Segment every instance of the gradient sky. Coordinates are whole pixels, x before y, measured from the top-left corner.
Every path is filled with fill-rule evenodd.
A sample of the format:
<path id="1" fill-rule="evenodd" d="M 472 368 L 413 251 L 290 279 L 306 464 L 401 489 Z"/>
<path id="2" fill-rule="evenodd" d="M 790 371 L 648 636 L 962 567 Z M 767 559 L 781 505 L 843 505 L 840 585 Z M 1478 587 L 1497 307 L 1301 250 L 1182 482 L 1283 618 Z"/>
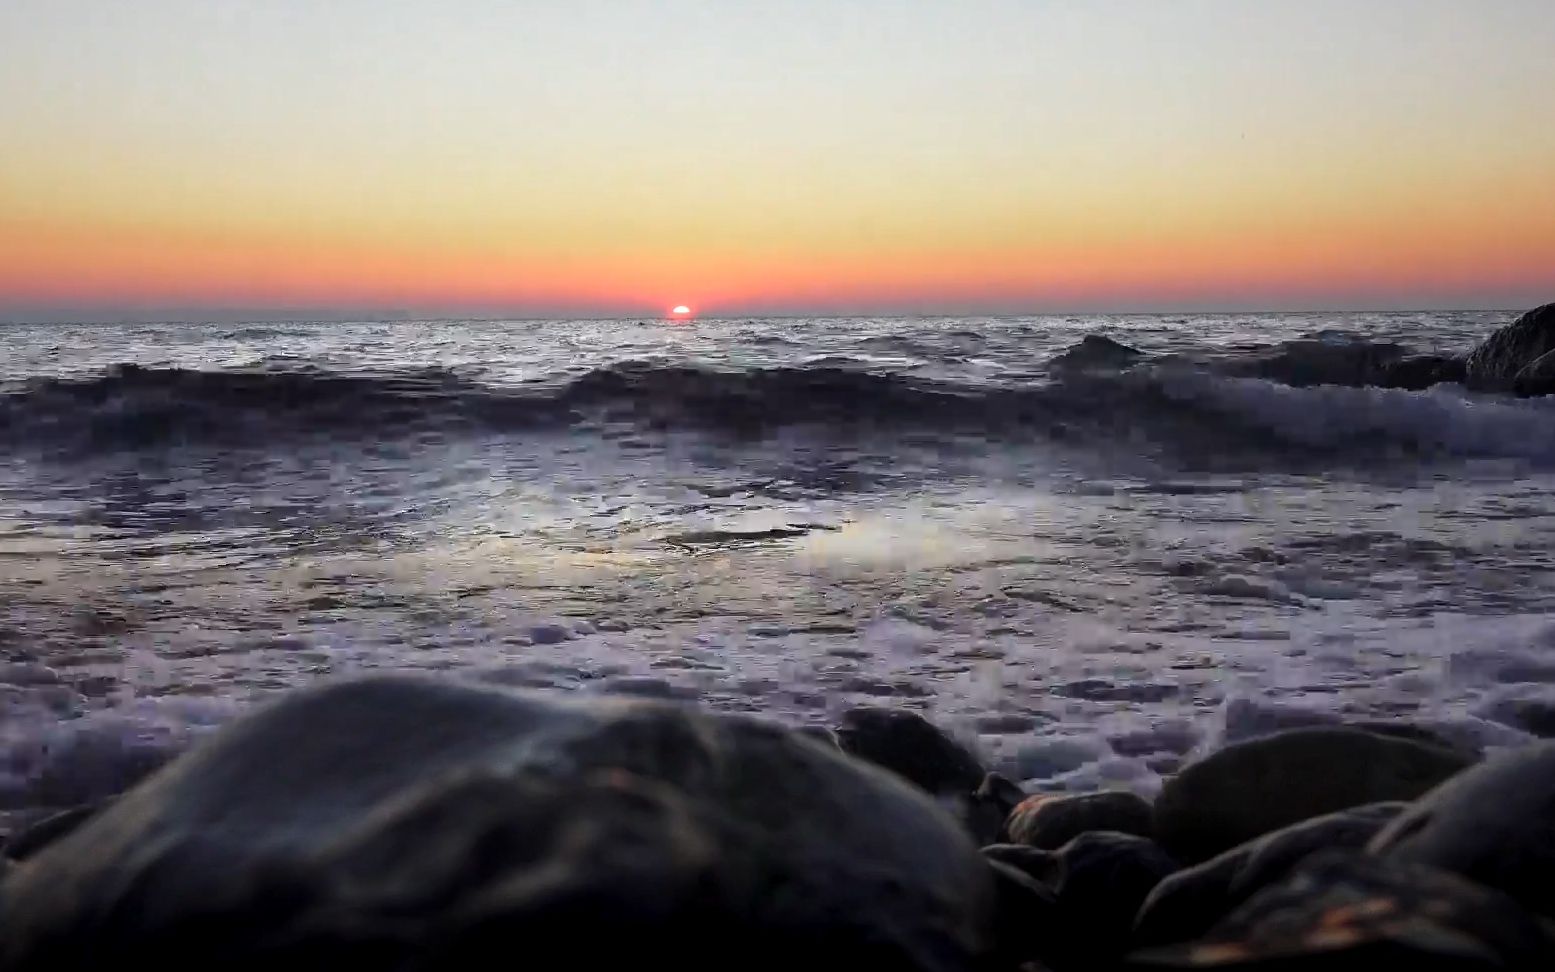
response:
<path id="1" fill-rule="evenodd" d="M 69 308 L 401 308 L 538 313 L 653 313 L 683 301 L 707 313 L 1529 306 L 1555 297 L 1555 0 L 578 0 L 3 0 L 0 12 L 0 310 L 13 316 Z"/>

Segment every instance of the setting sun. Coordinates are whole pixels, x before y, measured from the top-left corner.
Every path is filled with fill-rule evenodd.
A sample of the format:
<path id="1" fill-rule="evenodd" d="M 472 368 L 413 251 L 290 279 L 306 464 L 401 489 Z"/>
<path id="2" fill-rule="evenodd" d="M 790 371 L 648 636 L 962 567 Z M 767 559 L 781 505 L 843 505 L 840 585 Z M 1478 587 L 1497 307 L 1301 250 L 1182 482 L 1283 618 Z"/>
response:
<path id="1" fill-rule="evenodd" d="M 691 315 L 692 311 L 690 307 L 685 305 L 677 305 L 671 309 L 670 314 L 674 317 L 681 318 L 686 317 Z"/>

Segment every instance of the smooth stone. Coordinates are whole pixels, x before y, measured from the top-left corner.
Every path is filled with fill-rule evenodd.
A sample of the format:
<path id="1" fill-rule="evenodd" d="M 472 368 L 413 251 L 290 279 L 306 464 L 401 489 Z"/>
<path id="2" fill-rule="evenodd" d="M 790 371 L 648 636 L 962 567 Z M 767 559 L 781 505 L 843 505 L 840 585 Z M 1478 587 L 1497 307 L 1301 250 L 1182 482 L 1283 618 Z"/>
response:
<path id="1" fill-rule="evenodd" d="M 1497 330 L 1474 349 L 1466 360 L 1465 383 L 1470 389 L 1492 391 L 1517 391 L 1522 394 L 1548 394 L 1550 387 L 1537 388 L 1536 382 L 1547 373 L 1540 360 L 1555 349 L 1555 302 L 1527 312 L 1512 323 Z M 1531 372 L 1522 382 L 1523 388 L 1517 388 L 1519 375 L 1526 369 Z"/>
<path id="2" fill-rule="evenodd" d="M 108 800 L 101 803 L 87 804 L 59 811 L 49 815 L 11 836 L 0 849 L 0 854 L 13 861 L 22 861 L 34 855 L 44 848 L 72 832 L 108 805 Z"/>
<path id="3" fill-rule="evenodd" d="M 989 969 L 1018 968 L 1043 951 L 1043 946 L 1056 932 L 1059 926 L 1055 916 L 1056 901 L 1053 891 L 1018 867 L 991 856 L 987 862 L 994 879 L 995 901 L 994 943 Z"/>
<path id="4" fill-rule="evenodd" d="M 1547 969 L 1555 966 L 1555 941 L 1541 924 L 1506 896 L 1452 874 L 1416 864 L 1339 851 L 1312 858 L 1287 879 L 1262 891 L 1197 941 L 1139 952 L 1130 957 L 1130 968 L 1266 969 L 1287 972 L 1379 972 L 1396 969 L 1412 972 L 1450 972 L 1497 969 Z"/>
<path id="5" fill-rule="evenodd" d="M 1080 835 L 1057 850 L 1048 851 L 1023 845 L 996 845 L 983 849 L 988 858 L 1019 869 L 1052 891 L 1055 899 L 1042 936 L 1033 938 L 1035 950 L 1022 958 L 1037 960 L 1045 966 L 1058 970 L 1104 968 L 1128 951 L 1135 913 L 1154 887 L 1178 868 L 1177 863 L 1152 841 L 1135 835 L 1100 831 Z"/>
<path id="6" fill-rule="evenodd" d="M 1151 805 L 1136 794 L 1124 791 L 1103 791 L 1073 796 L 1036 795 L 1025 798 L 1010 814 L 1006 827 L 1008 842 L 1027 845 L 1041 849 L 1057 849 L 1084 833 L 1092 831 L 1110 831 L 1148 837 L 1154 833 Z"/>
<path id="7" fill-rule="evenodd" d="M 985 860 L 933 800 L 888 774 L 777 726 L 655 701 L 527 695 L 451 682 L 381 677 L 299 692 L 230 725 L 7 873 L 0 885 L 0 969 L 17 972 L 140 966 L 171 972 L 367 969 L 508 969 L 519 956 L 559 956 L 576 968 L 656 966 L 693 970 L 802 968 L 820 954 L 837 966 L 958 972 L 972 968 L 992 948 L 993 877 Z"/>
<path id="8" fill-rule="evenodd" d="M 970 751 L 916 712 L 906 710 L 874 707 L 856 707 L 845 712 L 835 731 L 844 752 L 889 770 L 929 793 L 937 795 L 973 793 L 981 786 L 987 771 Z"/>
<path id="9" fill-rule="evenodd" d="M 1505 893 L 1545 916 L 1555 917 L 1555 742 L 1543 742 L 1497 755 L 1455 777 L 1415 803 L 1373 839 L 1370 851 L 1394 859 L 1411 861 L 1450 871 Z"/>
<path id="10" fill-rule="evenodd" d="M 1387 823 L 1399 815 L 1408 804 L 1395 802 L 1358 807 L 1298 823 L 1227 851 L 1199 865 L 1176 872 L 1156 886 L 1141 907 L 1135 923 L 1134 938 L 1139 946 L 1164 945 L 1191 940 L 1209 931 L 1223 917 L 1262 888 L 1285 878 L 1296 866 L 1315 853 L 1332 849 L 1362 849 Z"/>
<path id="11" fill-rule="evenodd" d="M 1465 756 L 1432 744 L 1354 729 L 1333 727 L 1292 730 L 1232 745 L 1188 766 L 1164 785 L 1155 803 L 1156 834 L 1165 848 L 1185 862 L 1201 862 L 1240 844 L 1304 820 L 1364 804 L 1414 799 L 1471 764 Z"/>

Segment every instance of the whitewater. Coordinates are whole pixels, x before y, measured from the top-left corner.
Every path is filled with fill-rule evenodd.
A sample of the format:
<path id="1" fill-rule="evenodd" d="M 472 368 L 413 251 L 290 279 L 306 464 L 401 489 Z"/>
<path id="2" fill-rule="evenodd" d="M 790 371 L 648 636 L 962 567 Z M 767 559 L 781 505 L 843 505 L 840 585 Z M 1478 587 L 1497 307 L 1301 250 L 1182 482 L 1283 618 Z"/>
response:
<path id="1" fill-rule="evenodd" d="M 0 831 L 54 808 L 105 798 L 246 707 L 282 689 L 370 671 L 421 671 L 547 691 L 661 696 L 814 725 L 860 703 L 918 708 L 973 742 L 994 766 L 1034 789 L 1153 788 L 1191 753 L 1276 727 L 1335 721 L 1406 721 L 1484 746 L 1525 740 L 1528 707 L 1555 695 L 1555 401 L 1369 384 L 1376 362 L 1464 351 L 1516 314 L 1468 313 L 650 321 L 449 321 L 0 325 Z"/>

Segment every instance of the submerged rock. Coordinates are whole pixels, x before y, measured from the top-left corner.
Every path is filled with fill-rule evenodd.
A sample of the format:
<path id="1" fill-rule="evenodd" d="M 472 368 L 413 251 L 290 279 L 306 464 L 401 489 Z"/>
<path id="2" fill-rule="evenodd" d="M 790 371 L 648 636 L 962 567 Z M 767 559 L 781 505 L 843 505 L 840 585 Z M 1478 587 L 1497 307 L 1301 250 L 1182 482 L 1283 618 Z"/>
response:
<path id="1" fill-rule="evenodd" d="M 521 956 L 560 956 L 582 968 L 649 964 L 691 969 L 802 967 L 821 956 L 837 967 L 964 970 L 990 948 L 994 906 L 991 870 L 957 826 L 928 798 L 896 778 L 781 728 L 650 701 L 601 699 L 583 703 L 411 679 L 374 679 L 299 693 L 234 724 L 9 871 L 0 887 L 0 966 L 8 970 L 81 969 L 140 964 L 165 970 L 390 968 L 407 970 L 508 968 Z"/>
<path id="2" fill-rule="evenodd" d="M 1449 873 L 1411 863 L 1340 852 L 1312 859 L 1286 880 L 1261 892 L 1198 941 L 1132 955 L 1133 967 L 1265 969 L 1287 972 L 1377 972 L 1390 969 L 1427 970 L 1543 969 L 1555 966 L 1555 943 L 1542 926 L 1507 897 Z"/>
<path id="3" fill-rule="evenodd" d="M 1555 743 L 1543 743 L 1501 754 L 1456 777 L 1424 797 L 1377 835 L 1370 847 L 1373 853 L 1451 871 L 1507 894 L 1546 916 L 1555 917 L 1555 768 Z"/>
<path id="4" fill-rule="evenodd" d="M 1025 798 L 1011 813 L 1006 828 L 1009 842 L 1044 849 L 1057 849 L 1084 833 L 1092 831 L 1111 831 L 1145 837 L 1153 836 L 1152 808 L 1150 804 L 1136 794 L 1124 791 L 1103 791 L 1075 796 L 1037 795 Z"/>
<path id="5" fill-rule="evenodd" d="M 1238 845 L 1306 819 L 1364 804 L 1414 799 L 1471 764 L 1466 756 L 1429 743 L 1346 728 L 1314 728 L 1289 731 L 1233 745 L 1188 766 L 1164 785 L 1155 805 L 1156 834 L 1168 851 L 1188 862 L 1202 861 Z"/>
<path id="6" fill-rule="evenodd" d="M 1192 940 L 1209 931 L 1218 921 L 1263 888 L 1283 879 L 1305 859 L 1324 850 L 1361 849 L 1385 826 L 1409 805 L 1400 802 L 1371 804 L 1307 820 L 1232 849 L 1194 867 L 1174 873 L 1156 886 L 1138 912 L 1134 939 L 1140 946 L 1163 945 Z"/>
<path id="7" fill-rule="evenodd" d="M 1526 395 L 1544 395 L 1555 391 L 1555 361 L 1544 360 L 1555 348 L 1555 304 L 1548 304 L 1527 312 L 1512 323 L 1501 328 L 1477 346 L 1467 358 L 1465 382 L 1471 389 L 1490 391 L 1513 391 Z"/>

